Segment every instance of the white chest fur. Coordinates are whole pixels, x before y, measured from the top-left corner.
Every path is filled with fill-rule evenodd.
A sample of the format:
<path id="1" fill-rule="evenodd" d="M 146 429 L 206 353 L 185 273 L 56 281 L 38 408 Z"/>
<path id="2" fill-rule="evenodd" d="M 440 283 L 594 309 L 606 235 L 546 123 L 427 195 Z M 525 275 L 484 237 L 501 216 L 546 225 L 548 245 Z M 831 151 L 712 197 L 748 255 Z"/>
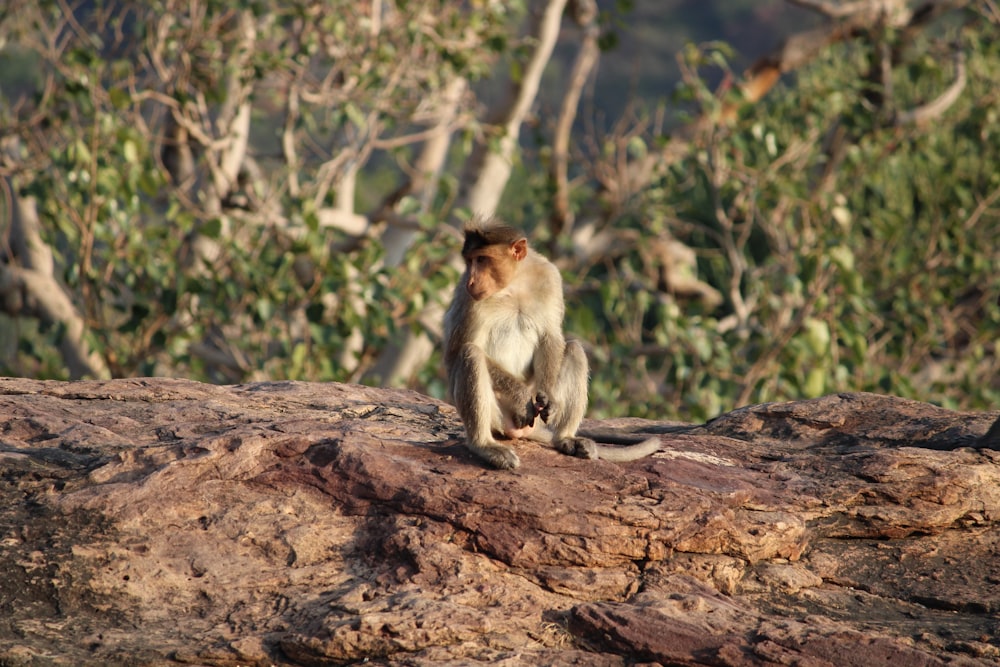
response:
<path id="1" fill-rule="evenodd" d="M 533 354 L 538 345 L 541 329 L 529 313 L 520 308 L 514 299 L 499 300 L 482 315 L 474 342 L 484 350 L 487 356 L 504 369 L 521 380 L 530 379 Z"/>

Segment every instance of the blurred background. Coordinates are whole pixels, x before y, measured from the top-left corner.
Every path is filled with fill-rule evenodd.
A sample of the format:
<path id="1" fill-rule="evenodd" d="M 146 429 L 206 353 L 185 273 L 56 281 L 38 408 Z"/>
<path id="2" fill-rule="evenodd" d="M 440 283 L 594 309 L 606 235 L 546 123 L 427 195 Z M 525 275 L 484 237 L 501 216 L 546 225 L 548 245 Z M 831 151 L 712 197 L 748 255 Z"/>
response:
<path id="1" fill-rule="evenodd" d="M 557 261 L 566 281 L 568 331 L 585 341 L 592 364 L 591 417 L 627 415 L 700 421 L 742 405 L 861 390 L 896 394 L 963 410 L 1000 407 L 1000 85 L 1000 10 L 996 1 L 810 0 L 550 0 L 230 2 L 215 1 L 93 2 L 11 0 L 0 15 L 0 375 L 51 378 L 170 376 L 220 383 L 288 379 L 406 386 L 443 398 L 440 321 L 459 275 L 460 224 L 474 213 L 495 213 L 526 230 L 534 246 Z"/>

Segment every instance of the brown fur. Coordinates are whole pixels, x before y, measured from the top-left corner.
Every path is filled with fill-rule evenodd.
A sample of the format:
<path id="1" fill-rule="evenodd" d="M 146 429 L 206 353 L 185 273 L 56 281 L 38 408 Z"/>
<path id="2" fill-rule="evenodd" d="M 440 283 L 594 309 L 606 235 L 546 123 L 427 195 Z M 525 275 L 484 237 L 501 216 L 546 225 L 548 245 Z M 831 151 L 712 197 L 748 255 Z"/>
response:
<path id="1" fill-rule="evenodd" d="M 510 245 L 517 241 L 525 238 L 524 234 L 515 228 L 500 222 L 495 218 L 489 219 L 477 218 L 464 226 L 465 239 L 461 256 L 466 257 L 472 252 L 490 246 Z"/>
<path id="2" fill-rule="evenodd" d="M 659 440 L 650 439 L 629 448 L 607 448 L 576 434 L 587 405 L 588 363 L 580 342 L 566 339 L 561 331 L 564 312 L 561 276 L 553 264 L 529 248 L 525 237 L 517 230 L 494 219 L 480 219 L 467 226 L 462 254 L 467 266 L 445 318 L 445 360 L 450 393 L 466 428 L 468 449 L 495 467 L 509 469 L 519 466 L 519 460 L 512 447 L 497 442 L 496 437 L 529 438 L 551 443 L 561 452 L 583 457 L 627 461 L 647 455 L 659 447 Z M 535 425 L 539 416 L 548 428 Z"/>

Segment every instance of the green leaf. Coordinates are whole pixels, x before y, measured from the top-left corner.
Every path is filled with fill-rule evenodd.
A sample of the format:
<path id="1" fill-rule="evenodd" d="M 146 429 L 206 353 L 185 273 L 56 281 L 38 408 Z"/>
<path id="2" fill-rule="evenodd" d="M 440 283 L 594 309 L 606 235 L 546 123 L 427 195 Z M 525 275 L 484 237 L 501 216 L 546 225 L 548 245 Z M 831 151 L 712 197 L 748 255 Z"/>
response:
<path id="1" fill-rule="evenodd" d="M 111 88 L 108 92 L 110 101 L 116 109 L 120 110 L 128 108 L 131 104 L 131 97 L 128 92 L 120 88 Z"/>
<path id="2" fill-rule="evenodd" d="M 256 302 L 256 309 L 257 315 L 260 321 L 266 323 L 274 316 L 275 310 L 273 302 L 269 299 L 265 297 L 260 299 Z"/>
<path id="3" fill-rule="evenodd" d="M 222 222 L 221 218 L 216 217 L 208 220 L 201 225 L 199 232 L 207 238 L 215 240 L 220 239 L 222 227 Z"/>
<path id="4" fill-rule="evenodd" d="M 128 139 L 123 142 L 122 147 L 122 153 L 126 162 L 133 165 L 137 164 L 139 159 L 138 154 L 138 148 L 134 140 Z"/>
<path id="5" fill-rule="evenodd" d="M 823 359 L 829 355 L 830 349 L 831 334 L 827 322 L 813 318 L 808 318 L 804 324 L 804 328 L 806 333 L 806 339 L 812 352 Z"/>

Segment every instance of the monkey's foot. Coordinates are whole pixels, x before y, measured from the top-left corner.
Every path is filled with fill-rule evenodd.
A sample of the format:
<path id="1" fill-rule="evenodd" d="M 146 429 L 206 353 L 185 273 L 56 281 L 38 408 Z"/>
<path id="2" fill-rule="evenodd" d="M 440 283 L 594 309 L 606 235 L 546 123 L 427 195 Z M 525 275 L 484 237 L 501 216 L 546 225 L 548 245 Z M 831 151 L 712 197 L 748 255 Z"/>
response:
<path id="1" fill-rule="evenodd" d="M 495 468 L 502 469 L 514 469 L 518 467 L 520 463 L 519 458 L 511 447 L 498 444 L 476 445 L 468 442 L 468 448 L 477 456 Z"/>
<path id="2" fill-rule="evenodd" d="M 581 458 L 590 459 L 598 459 L 598 451 L 596 443 L 592 439 L 575 436 L 571 437 L 560 438 L 554 441 L 554 445 L 557 450 L 565 454 Z"/>

